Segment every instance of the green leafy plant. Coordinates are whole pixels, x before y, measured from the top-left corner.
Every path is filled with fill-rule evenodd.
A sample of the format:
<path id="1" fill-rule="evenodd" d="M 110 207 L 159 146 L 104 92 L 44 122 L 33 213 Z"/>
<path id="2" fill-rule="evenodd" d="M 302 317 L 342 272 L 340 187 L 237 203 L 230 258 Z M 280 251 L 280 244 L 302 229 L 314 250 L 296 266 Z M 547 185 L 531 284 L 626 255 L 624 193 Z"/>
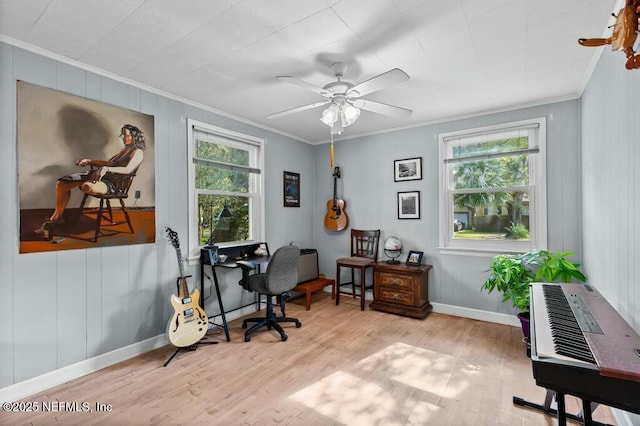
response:
<path id="1" fill-rule="evenodd" d="M 545 250 L 533 250 L 522 254 L 512 255 L 499 255 L 495 256 L 489 269 L 490 275 L 481 287 L 489 293 L 495 290 L 503 294 L 502 302 L 505 303 L 510 301 L 517 310 L 522 313 L 528 312 L 530 304 L 529 293 L 529 283 L 534 282 L 562 282 L 566 283 L 574 281 L 586 282 L 587 277 L 579 270 L 580 264 L 570 262 L 567 258 L 572 256 L 575 252 L 562 252 L 552 253 Z"/>
<path id="2" fill-rule="evenodd" d="M 511 222 L 511 226 L 505 228 L 508 232 L 509 237 L 513 239 L 529 239 L 530 234 L 528 230 L 524 224 Z"/>

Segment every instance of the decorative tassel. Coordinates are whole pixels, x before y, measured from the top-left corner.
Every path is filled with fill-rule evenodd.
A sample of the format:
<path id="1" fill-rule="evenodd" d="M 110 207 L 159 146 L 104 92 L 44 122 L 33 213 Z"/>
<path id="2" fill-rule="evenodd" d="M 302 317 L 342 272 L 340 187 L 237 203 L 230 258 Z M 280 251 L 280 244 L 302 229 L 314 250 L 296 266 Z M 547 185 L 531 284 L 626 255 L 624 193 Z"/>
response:
<path id="1" fill-rule="evenodd" d="M 334 148 L 333 133 L 331 133 L 331 137 L 330 154 L 330 164 L 331 168 L 334 168 Z"/>

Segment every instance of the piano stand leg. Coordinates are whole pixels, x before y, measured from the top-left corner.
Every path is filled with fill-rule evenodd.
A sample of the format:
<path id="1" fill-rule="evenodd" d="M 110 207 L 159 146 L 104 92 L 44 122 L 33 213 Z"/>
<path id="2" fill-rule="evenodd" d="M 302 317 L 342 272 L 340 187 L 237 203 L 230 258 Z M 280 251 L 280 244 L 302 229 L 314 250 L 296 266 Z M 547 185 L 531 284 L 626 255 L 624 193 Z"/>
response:
<path id="1" fill-rule="evenodd" d="M 591 415 L 592 411 L 598 405 L 592 403 L 589 401 L 583 401 L 583 406 L 582 413 L 575 415 L 570 413 L 566 413 L 564 405 L 564 396 L 562 399 L 562 409 L 564 419 L 564 423 L 560 423 L 560 417 L 557 410 L 551 407 L 553 399 L 557 397 L 556 392 L 547 388 L 547 391 L 544 404 L 538 404 L 528 401 L 516 396 L 513 396 L 513 403 L 517 405 L 534 409 L 558 417 L 558 425 L 566 425 L 566 418 L 586 425 L 601 426 L 612 426 L 604 423 L 593 421 Z M 558 399 L 558 408 L 560 408 L 560 402 Z"/>
<path id="2" fill-rule="evenodd" d="M 566 420 L 567 416 L 566 415 L 565 402 L 564 393 L 558 392 L 556 392 L 557 412 L 557 414 L 558 426 L 566 426 Z"/>
<path id="3" fill-rule="evenodd" d="M 592 421 L 591 402 L 587 400 L 583 399 L 582 402 L 582 407 L 583 405 L 582 411 L 583 421 L 585 426 L 587 425 L 591 425 Z"/>

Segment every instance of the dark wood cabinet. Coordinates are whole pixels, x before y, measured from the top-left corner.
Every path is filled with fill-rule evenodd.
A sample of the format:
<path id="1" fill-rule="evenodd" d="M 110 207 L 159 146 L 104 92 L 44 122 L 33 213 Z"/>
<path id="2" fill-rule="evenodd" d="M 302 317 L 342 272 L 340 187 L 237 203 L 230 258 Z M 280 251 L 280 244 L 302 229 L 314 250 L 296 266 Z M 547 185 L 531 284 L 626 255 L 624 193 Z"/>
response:
<path id="1" fill-rule="evenodd" d="M 432 309 L 428 296 L 428 275 L 433 266 L 425 265 L 412 266 L 401 264 L 389 264 L 385 262 L 377 262 L 374 266 L 374 300 L 370 305 L 371 309 L 418 318 L 424 318 Z"/>

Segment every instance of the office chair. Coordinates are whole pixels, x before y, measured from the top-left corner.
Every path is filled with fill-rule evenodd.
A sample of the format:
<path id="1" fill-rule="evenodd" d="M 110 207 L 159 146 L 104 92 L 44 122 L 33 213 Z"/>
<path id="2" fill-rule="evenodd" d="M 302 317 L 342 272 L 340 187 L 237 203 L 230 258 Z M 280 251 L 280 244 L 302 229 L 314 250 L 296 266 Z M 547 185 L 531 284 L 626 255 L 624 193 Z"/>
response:
<path id="1" fill-rule="evenodd" d="M 351 229 L 351 257 L 337 258 L 336 262 L 337 266 L 335 290 L 332 292 L 335 297 L 336 305 L 339 305 L 339 297 L 341 293 L 346 294 L 351 294 L 354 298 L 358 295 L 361 299 L 361 310 L 365 310 L 365 293 L 367 289 L 373 289 L 373 284 L 366 286 L 366 270 L 374 265 L 377 260 L 380 232 L 380 230 L 361 230 Z M 351 269 L 351 282 L 340 283 L 340 273 L 342 267 Z M 359 296 L 356 292 L 354 270 L 360 270 L 360 291 Z M 351 284 L 352 290 L 351 292 L 340 291 L 342 286 Z"/>
<path id="2" fill-rule="evenodd" d="M 123 214 L 128 225 L 131 234 L 135 233 L 129 216 L 125 206 L 124 200 L 128 198 L 129 189 L 137 172 L 137 167 L 129 174 L 110 174 L 110 181 L 113 182 L 114 188 L 113 192 L 102 194 L 89 194 L 85 193 L 79 207 L 80 214 L 83 214 L 85 204 L 89 196 L 99 199 L 100 203 L 97 213 L 95 225 L 95 232 L 92 241 L 96 243 L 100 233 L 101 225 L 104 214 L 104 206 L 106 200 L 106 208 L 108 215 L 109 224 L 113 226 L 116 224 L 113 220 L 113 215 L 110 200 L 115 199 L 119 200 Z"/>
<path id="3" fill-rule="evenodd" d="M 245 332 L 245 342 L 250 341 L 252 334 L 261 328 L 266 326 L 269 330 L 274 329 L 279 332 L 282 341 L 286 341 L 288 337 L 280 323 L 287 322 L 294 322 L 297 329 L 302 326 L 298 319 L 286 317 L 285 308 L 285 302 L 289 292 L 297 285 L 298 278 L 299 248 L 295 246 L 284 246 L 275 251 L 270 259 L 265 273 L 248 274 L 257 267 L 250 262 L 244 261 L 236 262 L 242 269 L 243 277 L 239 284 L 248 291 L 253 291 L 266 296 L 266 317 L 246 318 L 241 326 L 246 329 L 249 322 L 255 322 L 255 324 Z M 273 310 L 273 297 L 279 297 L 282 315 L 278 318 Z"/>

